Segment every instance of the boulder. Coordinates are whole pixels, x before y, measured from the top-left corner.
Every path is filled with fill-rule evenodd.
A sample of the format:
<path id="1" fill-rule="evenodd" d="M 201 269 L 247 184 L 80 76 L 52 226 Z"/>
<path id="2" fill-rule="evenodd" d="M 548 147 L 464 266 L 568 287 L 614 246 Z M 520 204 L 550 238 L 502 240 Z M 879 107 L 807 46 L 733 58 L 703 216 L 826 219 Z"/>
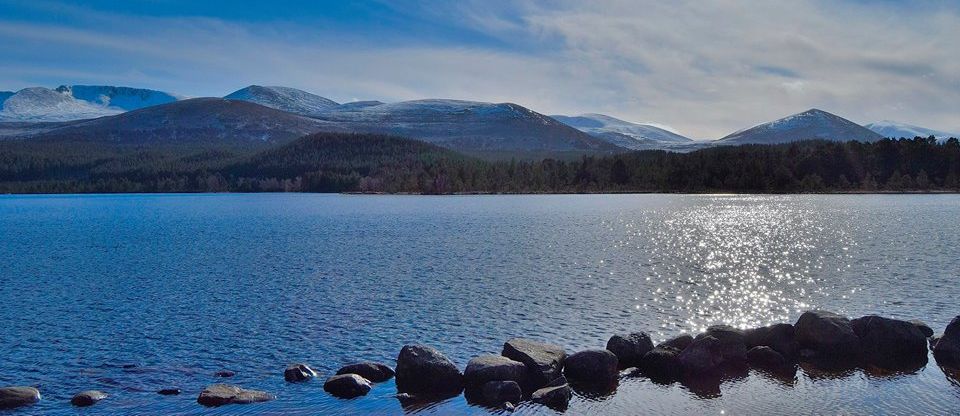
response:
<path id="1" fill-rule="evenodd" d="M 948 324 L 943 334 L 939 339 L 934 346 L 933 353 L 936 360 L 940 366 L 952 369 L 960 369 L 960 316 L 957 316 Z"/>
<path id="2" fill-rule="evenodd" d="M 71 404 L 78 407 L 84 407 L 91 406 L 104 399 L 109 396 L 105 393 L 100 391 L 92 390 L 88 390 L 76 394 L 71 400 Z"/>
<path id="3" fill-rule="evenodd" d="M 441 397 L 448 397 L 458 395 L 463 389 L 463 377 L 456 365 L 440 352 L 432 347 L 421 345 L 406 345 L 401 350 L 398 357 L 395 376 L 398 391 L 412 394 L 416 396 Z"/>
<path id="4" fill-rule="evenodd" d="M 727 325 L 713 325 L 708 328 L 706 332 L 697 336 L 696 338 L 712 337 L 718 340 L 719 344 L 719 365 L 740 365 L 746 362 L 746 352 L 747 350 L 744 331 Z"/>
<path id="5" fill-rule="evenodd" d="M 762 345 L 751 348 L 747 353 L 747 359 L 750 365 L 757 368 L 772 370 L 780 370 L 788 367 L 790 362 L 781 354 L 769 346 Z"/>
<path id="6" fill-rule="evenodd" d="M 336 374 L 338 375 L 347 374 L 356 374 L 372 382 L 378 383 L 388 380 L 394 376 L 394 370 L 382 363 L 367 361 L 369 362 L 362 362 L 345 366 L 338 370 Z"/>
<path id="7" fill-rule="evenodd" d="M 519 402 L 522 398 L 522 393 L 520 385 L 516 382 L 507 380 L 508 381 L 489 381 L 483 384 L 481 388 L 481 393 L 484 403 L 498 406 L 507 403 Z"/>
<path id="8" fill-rule="evenodd" d="M 682 334 L 657 345 L 663 347 L 670 347 L 675 349 L 681 351 L 685 349 L 692 343 L 694 338 L 688 334 Z"/>
<path id="9" fill-rule="evenodd" d="M 327 379 L 323 386 L 324 390 L 334 396 L 339 398 L 348 399 L 366 395 L 371 389 L 371 382 L 359 375 L 350 373 L 352 374 L 345 374 L 335 375 Z"/>
<path id="10" fill-rule="evenodd" d="M 226 378 L 233 377 L 235 374 L 235 372 L 228 370 L 222 370 L 217 372 L 213 374 L 217 377 Z"/>
<path id="11" fill-rule="evenodd" d="M 709 336 L 699 336 L 685 349 L 680 353 L 678 357 L 682 370 L 685 375 L 701 375 L 717 373 L 720 369 L 722 363 L 721 356 L 721 343 L 716 337 Z"/>
<path id="12" fill-rule="evenodd" d="M 303 382 L 315 378 L 318 374 L 310 367 L 306 364 L 300 363 L 292 364 L 287 367 L 284 372 L 284 379 L 288 382 Z"/>
<path id="13" fill-rule="evenodd" d="M 818 358 L 833 360 L 840 360 L 859 356 L 860 341 L 847 318 L 831 312 L 823 311 L 807 311 L 802 314 L 795 325 L 795 337 L 801 348 L 808 349 L 814 352 Z"/>
<path id="14" fill-rule="evenodd" d="M 536 390 L 531 396 L 531 401 L 548 407 L 558 411 L 562 411 L 566 409 L 572 397 L 572 390 L 569 385 L 563 384 L 565 385 L 546 387 Z"/>
<path id="15" fill-rule="evenodd" d="M 934 336 L 934 332 L 932 328 L 922 321 L 918 320 L 911 320 L 909 322 L 918 328 L 922 332 L 925 337 L 929 338 Z"/>
<path id="16" fill-rule="evenodd" d="M 464 372 L 464 381 L 467 386 L 479 386 L 490 381 L 514 381 L 522 384 L 525 380 L 527 372 L 526 366 L 522 363 L 502 356 L 492 355 L 487 354 L 475 357 L 469 361 Z"/>
<path id="17" fill-rule="evenodd" d="M 677 349 L 665 346 L 658 346 L 646 354 L 641 361 L 640 371 L 652 380 L 660 382 L 672 382 L 680 379 L 682 373 L 682 369 L 679 357 L 681 351 Z"/>
<path id="18" fill-rule="evenodd" d="M 793 325 L 781 323 L 747 330 L 744 333 L 746 346 L 748 349 L 760 346 L 765 346 L 769 347 L 780 354 L 784 358 L 791 361 L 796 360 L 799 356 L 800 345 L 797 341 L 795 334 L 795 329 Z"/>
<path id="19" fill-rule="evenodd" d="M 181 394 L 181 389 L 177 388 L 163 388 L 165 389 L 158 390 L 157 393 L 161 395 L 177 395 Z"/>
<path id="20" fill-rule="evenodd" d="M 33 387 L 14 386 L 12 387 L 4 387 L 0 388 L 0 409 L 10 409 L 30 405 L 38 402 L 42 399 L 39 390 Z"/>
<path id="21" fill-rule="evenodd" d="M 560 376 L 563 367 L 566 354 L 562 347 L 521 338 L 514 338 L 505 343 L 501 355 L 524 364 L 527 369 L 527 380 L 533 389 L 543 386 Z"/>
<path id="22" fill-rule="evenodd" d="M 618 361 L 616 355 L 609 351 L 596 349 L 577 352 L 567 357 L 564 362 L 564 372 L 565 376 L 573 381 L 589 385 L 606 386 L 614 383 L 617 379 L 619 374 L 618 369 Z"/>
<path id="23" fill-rule="evenodd" d="M 201 392 L 197 400 L 199 404 L 210 407 L 220 406 L 230 404 L 245 404 L 269 401 L 275 399 L 274 395 L 261 391 L 244 389 L 238 386 L 225 384 L 215 384 L 207 387 Z"/>
<path id="24" fill-rule="evenodd" d="M 936 345 L 942 337 L 942 334 L 938 335 L 935 335 L 928 338 L 928 342 L 929 348 L 932 352 L 933 351 Z"/>
<path id="25" fill-rule="evenodd" d="M 615 335 L 610 338 L 606 345 L 606 349 L 613 353 L 617 357 L 619 367 L 623 368 L 638 367 L 643 356 L 655 347 L 649 335 L 643 332 L 635 332 L 635 333 L 620 335 Z"/>
<path id="26" fill-rule="evenodd" d="M 926 337 L 921 330 L 911 322 L 870 315 L 852 320 L 850 324 L 860 340 L 860 350 L 863 360 L 867 363 L 886 369 L 893 369 L 912 368 L 925 363 L 928 354 Z"/>

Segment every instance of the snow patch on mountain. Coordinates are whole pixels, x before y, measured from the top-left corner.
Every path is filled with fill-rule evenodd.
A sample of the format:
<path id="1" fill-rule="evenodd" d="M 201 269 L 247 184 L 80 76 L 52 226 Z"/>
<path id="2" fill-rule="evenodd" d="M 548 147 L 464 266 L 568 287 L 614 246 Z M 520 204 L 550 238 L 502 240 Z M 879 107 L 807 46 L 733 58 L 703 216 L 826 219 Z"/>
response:
<path id="1" fill-rule="evenodd" d="M 960 134 L 941 131 L 899 122 L 886 120 L 867 124 L 863 127 L 865 127 L 887 138 L 904 138 L 925 137 L 933 136 L 937 139 L 942 141 L 952 137 L 960 138 Z"/>
<path id="2" fill-rule="evenodd" d="M 119 113 L 123 111 L 93 104 L 82 100 L 78 100 L 69 94 L 62 93 L 43 87 L 30 87 L 19 91 L 3 101 L 3 105 L 0 111 L 0 121 L 30 121 L 34 122 L 61 121 L 95 118 Z"/>
<path id="3" fill-rule="evenodd" d="M 609 142 L 625 148 L 636 150 L 656 148 L 658 143 L 688 143 L 692 140 L 660 126 L 649 123 L 633 123 L 602 114 L 584 114 L 576 116 L 555 115 L 551 117 L 563 123 Z"/>
<path id="4" fill-rule="evenodd" d="M 313 116 L 339 106 L 339 104 L 326 98 L 304 91 L 293 88 L 276 86 L 266 86 L 252 85 L 225 96 L 226 99 L 248 101 L 268 107 L 301 115 Z"/>
<path id="5" fill-rule="evenodd" d="M 129 111 L 151 106 L 165 104 L 183 99 L 183 96 L 155 90 L 126 87 L 79 85 L 61 85 L 56 91 L 93 104 L 119 110 Z"/>
<path id="6" fill-rule="evenodd" d="M 818 109 L 813 109 L 739 131 L 738 131 L 716 141 L 717 144 L 772 144 L 815 139 L 837 141 L 861 141 L 870 142 L 882 139 L 880 135 L 866 128 L 846 119 Z"/>

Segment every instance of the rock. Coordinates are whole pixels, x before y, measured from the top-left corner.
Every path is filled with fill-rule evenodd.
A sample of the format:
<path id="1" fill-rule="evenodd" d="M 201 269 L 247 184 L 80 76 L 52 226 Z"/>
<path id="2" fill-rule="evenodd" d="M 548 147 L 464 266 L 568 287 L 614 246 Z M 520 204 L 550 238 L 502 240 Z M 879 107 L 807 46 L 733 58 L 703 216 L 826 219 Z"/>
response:
<path id="1" fill-rule="evenodd" d="M 860 340 L 860 351 L 865 362 L 886 369 L 913 368 L 926 362 L 928 352 L 926 337 L 919 327 L 910 322 L 875 316 L 865 316 L 851 321 L 851 326 Z"/>
<path id="2" fill-rule="evenodd" d="M 388 380 L 394 376 L 394 370 L 382 363 L 367 361 L 369 362 L 362 362 L 345 366 L 338 370 L 336 374 L 340 375 L 345 374 L 356 374 L 372 382 L 378 383 Z"/>
<path id="3" fill-rule="evenodd" d="M 522 393 L 520 385 L 514 381 L 488 381 L 482 385 L 481 389 L 483 401 L 488 404 L 500 406 L 505 403 L 514 402 L 519 402 L 522 398 Z"/>
<path id="4" fill-rule="evenodd" d="M 533 389 L 543 386 L 560 376 L 563 367 L 566 354 L 562 347 L 521 338 L 514 338 L 504 344 L 502 355 L 513 360 L 521 362 L 526 366 L 528 376 L 527 380 Z"/>
<path id="5" fill-rule="evenodd" d="M 587 350 L 578 352 L 567 357 L 564 362 L 564 373 L 566 377 L 577 382 L 592 385 L 605 386 L 614 383 L 618 378 L 618 361 L 616 355 L 607 350 Z"/>
<path id="6" fill-rule="evenodd" d="M 660 382 L 672 382 L 680 379 L 682 372 L 682 368 L 679 358 L 680 350 L 666 346 L 658 346 L 646 354 L 641 361 L 640 371 L 652 380 Z"/>
<path id="7" fill-rule="evenodd" d="M 359 375 L 350 373 L 352 374 L 347 374 L 335 375 L 327 379 L 323 387 L 325 391 L 336 397 L 340 398 L 349 399 L 365 395 L 369 392 L 372 386 L 370 381 Z"/>
<path id="8" fill-rule="evenodd" d="M 790 366 L 786 358 L 780 353 L 768 346 L 762 345 L 751 348 L 747 353 L 747 359 L 750 365 L 757 368 L 772 370 L 780 370 Z"/>
<path id="9" fill-rule="evenodd" d="M 401 350 L 397 360 L 396 377 L 396 383 L 399 392 L 407 392 L 419 396 L 448 397 L 458 395 L 463 389 L 462 375 L 454 363 L 448 359 L 436 349 L 422 345 L 406 345 Z"/>
<path id="10" fill-rule="evenodd" d="M 76 394 L 71 400 L 71 404 L 78 407 L 82 407 L 91 406 L 104 399 L 109 396 L 105 393 L 100 391 L 92 390 L 88 390 Z"/>
<path id="11" fill-rule="evenodd" d="M 14 386 L 0 388 L 0 409 L 10 409 L 30 405 L 38 402 L 42 399 L 39 390 L 33 387 Z"/>
<path id="12" fill-rule="evenodd" d="M 716 337 L 709 336 L 699 336 L 685 349 L 680 353 L 678 357 L 682 370 L 685 375 L 699 375 L 710 374 L 718 372 L 722 363 L 721 358 L 721 343 Z"/>
<path id="13" fill-rule="evenodd" d="M 795 335 L 800 347 L 814 351 L 819 359 L 840 360 L 858 356 L 859 352 L 860 341 L 846 317 L 828 311 L 807 311 L 802 314 L 795 325 Z"/>
<path id="14" fill-rule="evenodd" d="M 918 328 L 924 336 L 928 338 L 934 336 L 934 330 L 925 323 L 919 320 L 911 320 L 909 322 Z"/>
<path id="15" fill-rule="evenodd" d="M 708 337 L 713 337 L 719 341 L 719 364 L 728 366 L 735 365 L 740 365 L 746 362 L 746 344 L 744 331 L 727 325 L 713 325 L 708 328 L 706 332 L 697 336 L 696 338 Z"/>
<path id="16" fill-rule="evenodd" d="M 682 335 L 672 338 L 658 345 L 664 347 L 670 347 L 675 349 L 681 351 L 685 349 L 692 343 L 694 338 L 688 334 L 682 334 Z"/>
<path id="17" fill-rule="evenodd" d="M 543 387 L 555 387 L 564 385 L 568 384 L 568 379 L 564 376 L 562 375 L 548 383 Z"/>
<path id="18" fill-rule="evenodd" d="M 506 402 L 501 406 L 508 412 L 513 412 L 516 410 L 516 406 L 512 403 L 510 402 Z"/>
<path id="19" fill-rule="evenodd" d="M 748 349 L 759 346 L 765 346 L 769 347 L 780 354 L 784 358 L 791 361 L 796 360 L 799 356 L 800 346 L 796 339 L 794 325 L 784 323 L 746 330 L 744 333 L 746 346 Z"/>
<path id="20" fill-rule="evenodd" d="M 960 316 L 957 316 L 948 324 L 944 332 L 935 345 L 933 351 L 934 356 L 937 362 L 940 366 L 952 369 L 960 369 Z"/>
<path id="21" fill-rule="evenodd" d="M 938 335 L 935 335 L 931 337 L 928 338 L 928 342 L 929 348 L 932 352 L 933 351 L 936 345 L 942 337 L 942 334 Z"/>
<path id="22" fill-rule="evenodd" d="M 207 387 L 201 392 L 197 400 L 199 404 L 210 407 L 220 406 L 230 404 L 245 404 L 269 401 L 275 399 L 274 395 L 261 391 L 244 389 L 235 385 L 221 384 L 215 384 Z"/>
<path id="23" fill-rule="evenodd" d="M 479 386 L 490 381 L 514 381 L 521 384 L 525 381 L 527 370 L 526 366 L 521 362 L 512 360 L 506 357 L 494 355 L 483 355 L 475 357 L 469 361 L 464 372 L 464 380 L 466 385 L 471 386 Z"/>
<path id="24" fill-rule="evenodd" d="M 167 388 L 157 391 L 158 394 L 163 395 L 177 395 L 181 394 L 181 389 L 177 388 Z"/>
<path id="25" fill-rule="evenodd" d="M 610 351 L 617 357 L 620 368 L 637 367 L 645 354 L 654 348 L 652 341 L 649 335 L 643 332 L 638 332 L 624 335 L 615 335 L 610 338 L 606 345 L 606 349 Z"/>
<path id="26" fill-rule="evenodd" d="M 318 374 L 310 367 L 306 364 L 300 363 L 292 364 L 287 367 L 284 372 L 284 379 L 288 382 L 301 382 L 309 380 L 318 376 Z"/>
<path id="27" fill-rule="evenodd" d="M 219 371 L 214 374 L 216 377 L 227 378 L 235 376 L 235 372 L 227 370 L 221 370 L 223 371 Z"/>
<path id="28" fill-rule="evenodd" d="M 572 396 L 572 390 L 569 385 L 563 384 L 565 385 L 550 387 L 546 387 L 536 390 L 531 396 L 531 401 L 548 407 L 558 411 L 562 411 L 566 409 Z"/>

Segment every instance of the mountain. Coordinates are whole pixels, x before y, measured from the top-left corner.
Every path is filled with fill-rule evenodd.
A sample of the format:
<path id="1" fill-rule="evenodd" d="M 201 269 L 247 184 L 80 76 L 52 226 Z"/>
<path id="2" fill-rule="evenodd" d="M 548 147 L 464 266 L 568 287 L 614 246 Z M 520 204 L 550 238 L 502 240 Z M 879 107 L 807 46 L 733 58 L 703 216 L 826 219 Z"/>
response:
<path id="1" fill-rule="evenodd" d="M 73 85 L 61 85 L 56 91 L 99 106 L 113 108 L 119 110 L 129 111 L 151 106 L 173 102 L 185 98 L 169 93 L 160 91 L 127 87 L 105 86 Z"/>
<path id="2" fill-rule="evenodd" d="M 286 87 L 252 85 L 234 92 L 224 97 L 231 100 L 241 100 L 256 103 L 268 107 L 301 115 L 312 116 L 323 112 L 339 105 L 338 103 L 323 97 L 297 89 Z"/>
<path id="3" fill-rule="evenodd" d="M 940 140 L 944 140 L 951 137 L 960 138 L 960 134 L 954 133 L 949 133 L 908 124 L 885 120 L 879 122 L 866 124 L 865 127 L 887 138 L 904 138 L 925 137 L 933 136 Z"/>
<path id="4" fill-rule="evenodd" d="M 492 103 L 437 99 L 427 99 L 375 105 L 345 104 L 313 116 L 347 131 L 365 133 L 387 134 L 417 139 L 456 150 L 493 156 L 509 157 L 517 152 L 548 155 L 559 152 L 586 153 L 617 152 L 623 149 L 587 134 L 542 114 L 512 103 Z"/>
<path id="5" fill-rule="evenodd" d="M 93 118 L 116 114 L 122 111 L 101 106 L 77 99 L 68 94 L 62 93 L 43 87 L 33 87 L 20 90 L 3 101 L 3 105 L 0 111 L 0 121 L 24 121 L 39 122 L 64 121 Z"/>
<path id="6" fill-rule="evenodd" d="M 835 141 L 859 141 L 870 142 L 882 139 L 880 135 L 864 127 L 836 115 L 817 109 L 813 109 L 733 133 L 716 141 L 716 144 L 734 145 L 745 144 L 772 144 L 815 139 Z"/>
<path id="7" fill-rule="evenodd" d="M 636 150 L 648 149 L 662 143 L 691 143 L 691 139 L 649 124 L 641 124 L 629 122 L 601 114 L 585 114 L 577 116 L 552 115 L 552 118 L 577 129 L 621 147 Z"/>
<path id="8" fill-rule="evenodd" d="M 167 143 L 226 142 L 281 143 L 318 131 L 336 129 L 317 120 L 247 102 L 217 98 L 196 98 L 135 110 L 117 115 L 74 123 L 40 134 L 37 139 L 71 139 L 122 142 L 163 142 Z"/>

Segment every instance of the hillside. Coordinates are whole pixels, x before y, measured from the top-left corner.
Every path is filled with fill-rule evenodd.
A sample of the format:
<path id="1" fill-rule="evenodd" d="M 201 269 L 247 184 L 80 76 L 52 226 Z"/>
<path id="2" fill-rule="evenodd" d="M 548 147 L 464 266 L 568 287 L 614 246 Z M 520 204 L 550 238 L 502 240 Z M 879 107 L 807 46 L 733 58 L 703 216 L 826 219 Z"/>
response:
<path id="1" fill-rule="evenodd" d="M 615 145 L 633 150 L 638 150 L 674 146 L 678 144 L 690 144 L 692 140 L 683 136 L 653 125 L 628 122 L 609 116 L 601 114 L 585 114 L 577 116 L 552 115 L 551 117 L 563 123 Z"/>
<path id="2" fill-rule="evenodd" d="M 818 109 L 812 109 L 801 113 L 796 114 L 733 133 L 716 141 L 716 144 L 730 145 L 749 144 L 773 144 L 807 140 L 852 141 L 872 142 L 881 139 L 882 136 L 846 119 Z"/>

